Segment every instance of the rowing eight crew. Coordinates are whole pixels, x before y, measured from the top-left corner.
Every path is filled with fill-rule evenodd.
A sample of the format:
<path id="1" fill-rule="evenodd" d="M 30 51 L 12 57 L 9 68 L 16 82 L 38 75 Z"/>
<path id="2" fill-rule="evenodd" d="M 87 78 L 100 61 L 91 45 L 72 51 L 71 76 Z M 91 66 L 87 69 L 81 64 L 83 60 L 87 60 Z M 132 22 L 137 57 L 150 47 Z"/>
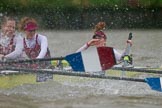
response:
<path id="1" fill-rule="evenodd" d="M 0 43 L 0 58 L 3 59 L 3 58 L 10 59 L 24 59 L 24 57 L 23 53 L 25 52 L 26 56 L 30 59 L 43 58 L 49 58 L 50 56 L 50 52 L 48 48 L 48 44 L 47 37 L 36 32 L 37 28 L 38 30 L 38 25 L 35 19 L 34 18 L 26 17 L 22 18 L 19 24 L 19 30 L 23 32 L 23 34 L 17 33 L 15 29 L 16 27 L 16 21 L 12 18 L 8 17 L 4 17 L 3 21 L 1 25 Z"/>
<path id="2" fill-rule="evenodd" d="M 0 58 L 2 59 L 6 58 L 7 59 L 23 59 L 25 58 L 23 53 L 25 52 L 25 54 L 29 59 L 44 58 L 50 58 L 50 52 L 48 46 L 48 42 L 47 37 L 38 33 L 37 34 L 38 26 L 37 22 L 34 18 L 26 17 L 22 18 L 19 23 L 18 26 L 19 30 L 23 33 L 17 33 L 15 29 L 16 27 L 16 21 L 12 18 L 8 17 L 4 17 L 4 18 L 1 25 L 2 30 L 0 36 Z M 106 26 L 105 22 L 100 22 L 96 24 L 94 34 L 91 40 L 89 41 L 75 52 L 79 52 L 87 49 L 91 46 L 101 47 L 106 46 L 107 37 L 104 32 L 104 30 Z M 114 49 L 115 57 L 117 61 L 117 62 L 121 60 L 125 53 L 125 51 L 121 54 Z M 127 40 L 127 43 L 133 44 L 131 40 Z"/>

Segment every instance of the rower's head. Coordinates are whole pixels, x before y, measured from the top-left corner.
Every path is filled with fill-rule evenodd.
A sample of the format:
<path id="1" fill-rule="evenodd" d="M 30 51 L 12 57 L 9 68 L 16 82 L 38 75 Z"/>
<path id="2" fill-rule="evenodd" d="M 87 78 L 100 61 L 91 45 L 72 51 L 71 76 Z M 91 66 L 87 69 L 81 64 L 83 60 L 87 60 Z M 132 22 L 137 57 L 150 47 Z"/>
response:
<path id="1" fill-rule="evenodd" d="M 24 29 L 24 31 L 34 31 L 38 29 L 36 28 L 38 28 L 36 23 L 31 21 L 32 22 L 27 22 L 29 23 L 25 24 Z"/>
<path id="2" fill-rule="evenodd" d="M 1 22 L 1 27 L 3 34 L 10 37 L 10 36 L 14 36 L 15 32 L 16 24 L 16 20 L 12 17 L 10 17 L 4 16 Z"/>
<path id="3" fill-rule="evenodd" d="M 106 40 L 107 38 L 107 37 L 103 31 L 96 31 L 92 38 L 95 39 L 93 38 L 101 39 L 102 38 Z"/>
<path id="4" fill-rule="evenodd" d="M 100 31 L 105 29 L 106 25 L 106 23 L 104 22 L 98 22 L 95 26 L 95 32 Z"/>
<path id="5" fill-rule="evenodd" d="M 26 35 L 26 38 L 29 39 L 33 38 L 33 36 L 34 36 L 37 29 L 38 29 L 38 25 L 36 20 L 33 18 L 27 17 L 23 17 L 25 18 L 22 18 L 19 24 L 19 29 L 20 31 L 24 31 Z"/>
<path id="6" fill-rule="evenodd" d="M 106 46 L 106 43 L 107 37 L 104 32 L 103 30 L 105 29 L 106 23 L 104 22 L 99 22 L 95 25 L 95 29 L 94 34 L 92 38 L 95 39 L 96 39 L 94 43 L 95 46 L 97 47 L 101 47 Z"/>
<path id="7" fill-rule="evenodd" d="M 106 23 L 104 22 L 99 22 L 95 25 L 95 29 L 93 38 L 97 38 L 95 37 L 100 38 L 104 38 L 106 41 L 107 37 L 103 30 L 105 29 L 106 25 Z"/>
<path id="8" fill-rule="evenodd" d="M 94 46 L 99 47 L 107 46 L 106 45 L 106 37 L 102 35 L 94 34 L 96 35 L 93 35 L 92 39 L 95 39 Z"/>

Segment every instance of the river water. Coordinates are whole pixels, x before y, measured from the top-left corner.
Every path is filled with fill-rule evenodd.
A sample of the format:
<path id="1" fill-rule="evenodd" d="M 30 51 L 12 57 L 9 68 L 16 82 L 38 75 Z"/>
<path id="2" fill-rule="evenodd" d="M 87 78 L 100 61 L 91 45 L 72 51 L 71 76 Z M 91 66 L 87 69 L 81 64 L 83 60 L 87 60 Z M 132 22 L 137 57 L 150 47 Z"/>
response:
<path id="1" fill-rule="evenodd" d="M 0 88 L 0 108 L 100 108 L 140 108 L 161 108 L 162 104 L 162 93 L 155 91 L 151 90 L 148 85 L 144 83 L 124 81 L 113 80 L 95 79 L 96 80 L 77 77 L 74 81 L 70 76 L 69 79 L 58 81 L 52 80 L 54 81 L 49 81 L 45 83 L 33 84 L 25 84 L 7 89 Z M 121 52 L 124 50 L 126 43 L 125 43 L 128 36 L 129 32 L 133 32 L 133 45 L 131 51 L 133 55 L 134 63 L 135 66 L 142 66 L 159 67 L 162 62 L 162 53 L 161 55 L 162 47 L 161 41 L 162 39 L 162 30 L 110 30 L 105 32 L 108 36 L 107 45 L 113 47 Z M 76 50 L 91 38 L 93 33 L 90 29 L 89 31 L 40 31 L 41 34 L 47 35 L 49 42 L 49 47 L 51 51 L 52 56 L 55 57 L 65 56 L 66 55 L 76 51 Z"/>

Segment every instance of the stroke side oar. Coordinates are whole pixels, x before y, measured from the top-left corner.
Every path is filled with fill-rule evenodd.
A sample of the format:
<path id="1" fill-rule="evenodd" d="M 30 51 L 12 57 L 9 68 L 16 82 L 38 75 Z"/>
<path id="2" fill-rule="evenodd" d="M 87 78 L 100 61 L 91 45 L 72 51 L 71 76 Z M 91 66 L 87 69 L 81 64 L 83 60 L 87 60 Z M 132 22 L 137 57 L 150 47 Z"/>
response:
<path id="1" fill-rule="evenodd" d="M 58 71 L 51 70 L 35 69 L 18 68 L 16 68 L 6 67 L 5 70 L 7 70 L 18 71 L 14 73 L 15 72 L 9 73 L 5 73 L 8 75 L 24 74 L 35 73 L 33 74 L 37 73 L 41 73 L 54 74 L 59 75 L 74 76 L 81 77 L 96 78 L 105 79 L 120 80 L 128 81 L 143 82 L 148 84 L 152 90 L 154 90 L 162 92 L 162 77 L 150 78 L 141 79 L 137 78 L 130 78 L 124 77 L 108 76 L 98 75 L 85 73 L 81 72 L 72 72 L 60 71 L 56 70 Z M 1 74 L 6 74 L 4 73 L 0 73 Z"/>
<path id="2" fill-rule="evenodd" d="M 91 47 L 86 50 L 81 52 L 80 52 L 70 55 L 66 56 L 65 58 L 69 63 L 71 66 L 73 70 L 74 71 L 89 72 L 93 72 L 104 71 L 113 67 L 116 63 L 116 61 L 113 49 L 112 47 Z"/>
<path id="3" fill-rule="evenodd" d="M 116 62 L 113 49 L 112 47 L 91 47 L 86 50 L 81 52 L 70 54 L 64 57 L 49 58 L 41 59 L 24 60 L 20 60 L 10 61 L 0 62 L 0 63 L 4 64 L 21 63 L 31 63 L 47 61 L 56 60 L 67 60 L 71 67 L 72 67 L 73 71 L 90 72 L 90 71 L 92 72 L 103 71 L 112 68 L 116 63 Z"/>

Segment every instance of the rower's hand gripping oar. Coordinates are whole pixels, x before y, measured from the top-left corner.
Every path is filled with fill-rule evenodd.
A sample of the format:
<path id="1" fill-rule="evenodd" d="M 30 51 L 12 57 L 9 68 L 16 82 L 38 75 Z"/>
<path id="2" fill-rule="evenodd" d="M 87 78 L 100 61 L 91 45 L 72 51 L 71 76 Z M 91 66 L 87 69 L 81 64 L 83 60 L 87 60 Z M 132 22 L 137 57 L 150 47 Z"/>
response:
<path id="1" fill-rule="evenodd" d="M 132 37 L 132 33 L 129 33 L 129 36 L 127 41 L 127 45 L 125 51 L 125 53 L 123 59 L 124 64 L 122 65 L 125 67 L 133 63 L 132 62 L 130 59 L 131 59 L 130 54 L 131 47 L 131 43 L 128 42 L 131 41 L 133 36 Z"/>

